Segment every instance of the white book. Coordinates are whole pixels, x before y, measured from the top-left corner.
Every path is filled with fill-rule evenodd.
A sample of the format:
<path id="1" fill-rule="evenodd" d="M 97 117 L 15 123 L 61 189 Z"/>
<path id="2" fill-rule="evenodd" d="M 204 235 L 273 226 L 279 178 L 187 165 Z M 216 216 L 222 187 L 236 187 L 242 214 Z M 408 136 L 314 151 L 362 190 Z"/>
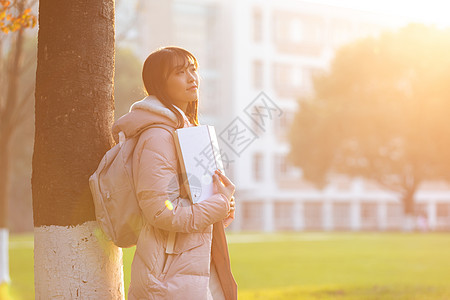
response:
<path id="1" fill-rule="evenodd" d="M 198 203 L 208 198 L 213 195 L 213 181 L 212 176 L 217 168 L 225 174 L 221 157 L 217 138 L 214 127 L 210 125 L 202 125 L 200 126 L 182 128 L 175 130 L 174 135 L 178 156 L 180 162 L 183 179 L 183 183 L 190 198 L 193 203 Z"/>

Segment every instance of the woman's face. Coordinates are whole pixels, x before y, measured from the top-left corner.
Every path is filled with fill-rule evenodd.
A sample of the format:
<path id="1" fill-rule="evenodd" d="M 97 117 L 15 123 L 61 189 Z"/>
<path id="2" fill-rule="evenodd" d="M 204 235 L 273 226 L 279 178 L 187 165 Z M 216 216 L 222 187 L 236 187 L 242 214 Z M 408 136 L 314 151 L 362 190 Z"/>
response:
<path id="1" fill-rule="evenodd" d="M 184 111 L 186 111 L 187 104 L 198 99 L 198 95 L 199 79 L 197 69 L 193 61 L 189 60 L 186 60 L 185 64 L 179 67 L 174 69 L 169 75 L 166 83 L 167 93 L 175 105 Z"/>

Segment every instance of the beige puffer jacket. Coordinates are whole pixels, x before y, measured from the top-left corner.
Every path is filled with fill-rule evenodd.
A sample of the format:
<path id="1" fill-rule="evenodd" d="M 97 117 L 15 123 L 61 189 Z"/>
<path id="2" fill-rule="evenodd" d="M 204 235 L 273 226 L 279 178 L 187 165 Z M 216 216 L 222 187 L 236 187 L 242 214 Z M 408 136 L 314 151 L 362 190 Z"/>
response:
<path id="1" fill-rule="evenodd" d="M 180 170 L 173 138 L 169 132 L 160 128 L 149 128 L 142 133 L 135 150 L 133 160 L 133 174 L 139 203 L 145 218 L 145 225 L 139 237 L 131 270 L 131 282 L 127 299 L 207 299 L 211 260 L 215 267 L 225 299 L 237 299 L 237 286 L 231 272 L 227 245 L 222 220 L 226 217 L 229 210 L 229 203 L 224 195 L 216 194 L 200 203 L 192 205 L 184 189 L 180 186 L 178 178 Z M 141 101 L 134 103 L 129 113 L 118 119 L 112 128 L 115 139 L 121 130 L 128 136 L 151 124 L 156 123 L 167 125 L 175 129 L 177 121 L 175 114 L 168 109 L 154 96 L 148 96 Z M 169 210 L 164 203 L 169 199 L 173 205 L 173 210 Z M 169 231 L 176 239 L 168 242 Z M 185 127 L 191 126 L 185 117 Z"/>

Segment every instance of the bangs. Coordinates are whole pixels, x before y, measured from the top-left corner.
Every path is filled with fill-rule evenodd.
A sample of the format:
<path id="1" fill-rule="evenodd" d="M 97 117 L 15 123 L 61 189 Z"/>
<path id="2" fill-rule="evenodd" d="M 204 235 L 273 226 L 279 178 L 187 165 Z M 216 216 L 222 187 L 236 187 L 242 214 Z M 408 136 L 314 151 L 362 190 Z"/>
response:
<path id="1" fill-rule="evenodd" d="M 188 52 L 176 49 L 179 51 L 173 51 L 173 50 L 169 52 L 170 57 L 167 61 L 167 64 L 164 69 L 165 69 L 165 78 L 167 79 L 172 72 L 176 72 L 182 70 L 186 68 L 190 65 L 194 65 L 197 69 L 198 67 L 198 63 L 194 56 Z"/>

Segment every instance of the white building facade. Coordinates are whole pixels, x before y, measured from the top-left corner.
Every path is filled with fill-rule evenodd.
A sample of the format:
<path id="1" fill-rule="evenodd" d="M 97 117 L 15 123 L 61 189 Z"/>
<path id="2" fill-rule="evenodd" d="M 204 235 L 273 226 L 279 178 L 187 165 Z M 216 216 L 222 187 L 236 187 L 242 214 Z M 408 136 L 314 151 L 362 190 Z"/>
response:
<path id="1" fill-rule="evenodd" d="M 142 61 L 152 51 L 161 46 L 174 45 L 185 47 L 196 55 L 200 63 L 201 91 L 200 118 L 201 123 L 215 125 L 221 147 L 227 174 L 236 185 L 237 214 L 230 229 L 237 231 L 326 230 L 397 230 L 402 228 L 402 206 L 398 195 L 383 190 L 372 183 L 357 179 L 352 180 L 343 176 L 336 176 L 324 190 L 319 190 L 302 179 L 301 170 L 290 166 L 286 158 L 289 151 L 287 134 L 296 111 L 298 98 L 313 94 L 311 78 L 315 72 L 326 70 L 338 47 L 359 37 L 378 34 L 383 28 L 401 25 L 380 15 L 303 1 L 289 0 L 270 1 L 266 0 L 176 0 L 166 1 L 146 0 L 141 2 L 138 18 L 138 41 L 136 49 Z M 419 229 L 450 230 L 450 189 L 446 184 L 431 183 L 425 185 L 417 194 L 417 224 Z"/>

